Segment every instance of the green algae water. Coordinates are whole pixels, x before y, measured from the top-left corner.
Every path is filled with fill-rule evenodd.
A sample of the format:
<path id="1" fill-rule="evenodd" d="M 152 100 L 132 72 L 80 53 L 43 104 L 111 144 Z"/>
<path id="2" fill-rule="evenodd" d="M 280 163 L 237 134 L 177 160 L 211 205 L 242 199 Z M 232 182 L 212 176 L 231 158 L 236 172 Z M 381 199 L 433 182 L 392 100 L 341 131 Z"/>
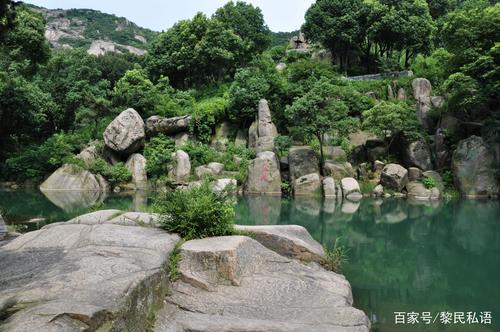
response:
<path id="1" fill-rule="evenodd" d="M 377 200 L 365 199 L 358 203 L 306 198 L 292 200 L 275 197 L 243 197 L 238 199 L 236 223 L 254 225 L 298 224 L 305 227 L 316 240 L 329 247 L 333 247 L 336 242 L 348 248 L 348 261 L 345 265 L 343 271 L 352 286 L 355 306 L 365 311 L 372 322 L 373 331 L 500 331 L 500 304 L 500 201 L 458 201 L 426 203 L 395 199 Z M 47 198 L 40 192 L 0 192 L 0 210 L 7 224 L 17 224 L 16 228 L 26 231 L 38 229 L 47 223 L 62 221 L 93 210 L 102 209 L 113 209 L 147 211 L 152 200 L 144 193 L 138 193 L 132 196 L 114 195 L 99 198 L 66 194 Z M 451 313 L 451 322 L 446 319 Z"/>

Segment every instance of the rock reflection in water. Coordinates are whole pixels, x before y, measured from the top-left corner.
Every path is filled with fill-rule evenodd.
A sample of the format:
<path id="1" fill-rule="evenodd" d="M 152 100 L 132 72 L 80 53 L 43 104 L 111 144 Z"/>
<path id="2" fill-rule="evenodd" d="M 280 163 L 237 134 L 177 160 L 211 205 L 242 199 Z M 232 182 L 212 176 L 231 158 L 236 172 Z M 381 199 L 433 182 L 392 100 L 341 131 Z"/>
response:
<path id="1" fill-rule="evenodd" d="M 60 208 L 64 211 L 68 213 L 79 211 L 90 208 L 98 204 L 103 203 L 107 196 L 107 193 L 100 191 L 47 191 L 41 190 L 47 199 L 55 205 Z"/>
<path id="2" fill-rule="evenodd" d="M 0 241 L 4 239 L 7 235 L 7 229 L 6 225 L 2 216 L 0 214 Z"/>

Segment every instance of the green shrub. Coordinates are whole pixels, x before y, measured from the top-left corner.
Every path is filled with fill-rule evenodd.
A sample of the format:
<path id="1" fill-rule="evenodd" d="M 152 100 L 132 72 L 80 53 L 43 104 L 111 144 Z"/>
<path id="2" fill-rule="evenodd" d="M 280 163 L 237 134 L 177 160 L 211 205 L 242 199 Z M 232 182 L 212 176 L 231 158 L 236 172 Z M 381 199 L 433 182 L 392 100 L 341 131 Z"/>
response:
<path id="1" fill-rule="evenodd" d="M 370 194 L 372 193 L 374 188 L 375 188 L 375 184 L 371 183 L 373 182 L 364 181 L 360 183 L 360 189 L 363 194 Z"/>
<path id="2" fill-rule="evenodd" d="M 176 233 L 186 240 L 216 236 L 223 236 L 232 234 L 233 230 L 235 214 L 232 198 L 226 192 L 216 193 L 211 190 L 209 182 L 205 181 L 200 187 L 196 187 L 189 189 L 180 189 L 166 192 L 157 198 L 154 204 L 154 210 L 162 215 L 161 220 L 161 227 L 169 232 Z"/>
<path id="3" fill-rule="evenodd" d="M 183 241 L 179 241 L 175 246 L 170 256 L 169 263 L 169 272 L 168 276 L 170 281 L 173 282 L 178 281 L 179 277 L 178 265 L 181 259 L 181 255 L 180 248 L 184 242 Z"/>
<path id="4" fill-rule="evenodd" d="M 423 182 L 424 186 L 428 189 L 430 189 L 436 187 L 436 183 L 434 179 L 435 178 L 429 177 L 425 177 L 422 182 Z"/>
<path id="5" fill-rule="evenodd" d="M 166 175 L 168 172 L 168 165 L 172 160 L 172 154 L 175 148 L 175 142 L 171 139 L 167 137 L 162 134 L 157 136 L 150 139 L 150 141 L 146 143 L 144 150 L 144 156 L 146 159 L 146 169 L 148 174 L 151 178 L 156 179 Z"/>
<path id="6" fill-rule="evenodd" d="M 122 184 L 127 183 L 131 180 L 132 176 L 131 172 L 127 168 L 124 163 L 120 162 L 112 166 L 102 159 L 96 159 L 86 168 L 91 172 L 95 174 L 100 174 L 109 182 L 111 186 L 114 186 Z"/>
<path id="7" fill-rule="evenodd" d="M 206 144 L 210 142 L 213 130 L 218 122 L 224 114 L 227 103 L 227 98 L 218 96 L 203 100 L 195 104 L 192 114 L 193 119 L 190 125 L 190 132 L 200 141 Z"/>
<path id="8" fill-rule="evenodd" d="M 184 147 L 183 145 L 183 150 L 190 156 L 190 160 L 192 168 L 195 168 L 199 166 L 209 164 L 207 163 L 218 161 L 219 155 L 217 151 L 208 145 L 196 142 L 189 141 Z"/>

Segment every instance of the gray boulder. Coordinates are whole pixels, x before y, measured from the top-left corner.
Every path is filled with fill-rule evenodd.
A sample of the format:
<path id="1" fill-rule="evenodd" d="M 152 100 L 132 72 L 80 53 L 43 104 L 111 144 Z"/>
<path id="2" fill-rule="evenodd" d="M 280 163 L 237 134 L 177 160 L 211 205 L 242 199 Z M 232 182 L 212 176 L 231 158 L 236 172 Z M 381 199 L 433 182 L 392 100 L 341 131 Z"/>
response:
<path id="1" fill-rule="evenodd" d="M 481 137 L 472 136 L 467 139 L 460 141 L 456 149 L 453 154 L 452 161 L 452 168 L 455 184 L 460 191 L 462 195 L 472 198 L 489 197 L 498 195 L 500 191 L 498 181 L 495 176 L 495 166 L 493 154 L 489 151 L 488 147 Z"/>
<path id="2" fill-rule="evenodd" d="M 252 234 L 255 240 L 267 248 L 283 256 L 306 262 L 314 262 L 321 263 L 325 257 L 325 253 L 323 248 L 318 242 L 313 239 L 309 233 L 304 227 L 296 225 L 254 226 L 244 226 L 236 225 L 235 228 L 240 231 Z"/>
<path id="3" fill-rule="evenodd" d="M 431 188 L 427 189 L 422 182 L 409 182 L 406 186 L 408 193 L 408 198 L 416 200 L 438 200 L 441 196 L 441 194 L 438 188 Z"/>
<path id="4" fill-rule="evenodd" d="M 267 100 L 263 99 L 259 101 L 258 112 L 258 120 L 252 124 L 249 130 L 249 147 L 254 149 L 258 152 L 273 151 L 274 149 L 274 140 L 278 135 L 276 127 L 272 121 L 271 112 Z"/>
<path id="5" fill-rule="evenodd" d="M 403 101 L 406 100 L 407 96 L 406 97 L 406 92 L 404 88 L 400 88 L 398 91 L 397 98 L 399 101 Z"/>
<path id="6" fill-rule="evenodd" d="M 248 170 L 248 176 L 244 188 L 244 192 L 247 194 L 270 194 L 281 195 L 281 178 L 279 164 L 276 156 L 274 152 L 268 152 L 262 152 L 257 154 L 257 158 L 251 161 Z"/>
<path id="7" fill-rule="evenodd" d="M 69 164 L 65 164 L 54 172 L 53 174 L 40 185 L 40 190 L 44 192 L 49 191 L 99 191 L 104 192 L 108 190 L 108 185 L 102 176 L 93 174 L 86 170 L 76 165 Z"/>
<path id="8" fill-rule="evenodd" d="M 431 98 L 432 88 L 431 82 L 424 78 L 417 78 L 412 81 L 412 85 L 415 98 L 417 102 L 417 117 L 419 121 L 426 129 L 430 127 L 428 116 L 432 106 Z"/>
<path id="9" fill-rule="evenodd" d="M 146 120 L 146 128 L 148 136 L 153 136 L 157 135 L 161 133 L 167 135 L 172 135 L 183 132 L 187 132 L 189 130 L 189 126 L 192 119 L 190 115 L 168 118 L 157 116 L 152 116 Z"/>
<path id="10" fill-rule="evenodd" d="M 234 179 L 218 179 L 212 183 L 211 187 L 214 192 L 219 193 L 224 192 L 222 191 L 236 192 L 237 186 L 237 181 Z"/>
<path id="11" fill-rule="evenodd" d="M 350 177 L 354 177 L 355 175 L 355 171 L 351 164 L 348 162 L 326 162 L 324 166 L 324 172 L 326 176 L 330 176 L 334 178 L 335 180 L 340 182 L 343 178 Z"/>
<path id="12" fill-rule="evenodd" d="M 135 153 L 131 155 L 128 159 L 126 163 L 126 167 L 128 168 L 132 175 L 132 182 L 136 189 L 147 189 L 147 178 L 146 163 L 146 159 L 140 154 Z"/>
<path id="13" fill-rule="evenodd" d="M 423 176 L 423 171 L 416 167 L 409 167 L 408 172 L 408 180 L 411 181 L 418 181 L 422 180 Z"/>
<path id="14" fill-rule="evenodd" d="M 334 178 L 330 177 L 325 177 L 322 182 L 323 186 L 323 193 L 325 198 L 336 198 L 337 196 L 337 189 L 336 184 Z"/>
<path id="15" fill-rule="evenodd" d="M 344 162 L 347 160 L 347 156 L 344 150 L 339 146 L 324 146 L 323 149 L 323 153 L 324 157 L 326 160 L 330 160 L 336 162 Z"/>
<path id="16" fill-rule="evenodd" d="M 354 200 L 355 201 L 359 200 L 363 197 L 362 196 L 359 184 L 357 180 L 353 178 L 345 178 L 341 180 L 341 185 L 343 196 L 344 197 L 350 200 Z"/>
<path id="17" fill-rule="evenodd" d="M 206 167 L 211 170 L 214 175 L 219 175 L 223 171 L 225 167 L 224 164 L 216 162 L 210 162 Z"/>
<path id="18" fill-rule="evenodd" d="M 429 80 L 428 80 L 424 78 L 416 78 L 412 81 L 412 85 L 414 96 L 414 98 L 417 100 L 422 97 L 431 97 L 432 91 L 432 86 Z"/>
<path id="19" fill-rule="evenodd" d="M 409 142 L 406 146 L 404 152 L 404 159 L 408 167 L 417 167 L 425 171 L 432 169 L 431 152 L 429 147 L 426 141 L 422 138 L 415 141 Z"/>
<path id="20" fill-rule="evenodd" d="M 92 146 L 87 147 L 80 152 L 76 157 L 78 159 L 82 161 L 86 166 L 90 166 L 92 163 L 101 158 L 101 155 L 98 149 L 95 145 L 90 145 Z"/>
<path id="21" fill-rule="evenodd" d="M 179 266 L 180 279 L 172 287 L 172 291 L 166 302 L 166 307 L 157 316 L 155 331 L 187 331 L 210 332 L 250 331 L 259 332 L 271 331 L 280 332 L 297 332 L 306 330 L 310 332 L 337 331 L 369 331 L 369 322 L 364 313 L 352 307 L 352 296 L 349 284 L 342 276 L 326 271 L 319 267 L 311 267 L 277 254 L 248 237 L 232 236 L 189 241 L 181 247 L 181 262 Z"/>
<path id="22" fill-rule="evenodd" d="M 292 184 L 293 188 L 293 192 L 295 196 L 321 196 L 321 182 L 320 177 L 318 173 L 312 173 L 307 175 L 302 176 L 294 180 Z"/>
<path id="23" fill-rule="evenodd" d="M 256 121 L 254 121 L 249 128 L 248 139 L 248 147 L 254 149 L 255 149 L 257 145 L 258 135 L 258 122 Z"/>
<path id="24" fill-rule="evenodd" d="M 436 188 L 440 190 L 441 191 L 443 191 L 445 187 L 441 176 L 438 172 L 434 171 L 427 171 L 422 173 L 422 177 L 425 178 L 432 178 L 434 181 Z"/>
<path id="25" fill-rule="evenodd" d="M 130 155 L 143 147 L 145 140 L 145 127 L 144 122 L 140 115 L 133 109 L 129 108 L 118 115 L 107 127 L 103 135 L 106 146 L 118 153 L 125 155 Z"/>
<path id="26" fill-rule="evenodd" d="M 314 173 L 319 173 L 319 159 L 315 151 L 311 147 L 305 146 L 299 146 L 290 148 L 288 156 L 289 164 L 290 177 L 292 181 L 306 175 Z"/>
<path id="27" fill-rule="evenodd" d="M 376 197 L 382 197 L 384 193 L 384 189 L 382 185 L 378 184 L 380 185 L 375 186 L 375 188 L 373 190 L 372 194 Z"/>
<path id="28" fill-rule="evenodd" d="M 182 150 L 177 150 L 172 156 L 174 160 L 174 164 L 169 173 L 170 176 L 176 181 L 180 183 L 184 183 L 188 182 L 191 172 L 191 166 L 190 159 L 188 154 Z"/>
<path id="29" fill-rule="evenodd" d="M 133 227 L 110 224 L 89 225 L 81 224 L 62 224 L 23 235 L 4 246 L 0 252 L 2 286 L 0 290 L 0 310 L 4 312 L 14 309 L 9 319 L 0 321 L 0 329 L 13 332 L 22 331 L 144 331 L 148 329 L 148 313 L 160 306 L 167 292 L 169 257 L 179 237 L 153 228 Z"/>
<path id="30" fill-rule="evenodd" d="M 176 134 L 172 137 L 175 143 L 175 147 L 177 148 L 181 148 L 189 142 L 191 138 L 189 134 L 186 132 L 181 132 Z"/>
<path id="31" fill-rule="evenodd" d="M 195 174 L 196 178 L 201 180 L 202 179 L 208 176 L 214 176 L 214 175 L 213 171 L 206 166 L 202 165 L 195 168 Z"/>
<path id="32" fill-rule="evenodd" d="M 386 188 L 392 189 L 400 192 L 406 185 L 408 181 L 408 173 L 407 169 L 397 164 L 389 164 L 384 167 L 381 176 L 381 184 Z"/>

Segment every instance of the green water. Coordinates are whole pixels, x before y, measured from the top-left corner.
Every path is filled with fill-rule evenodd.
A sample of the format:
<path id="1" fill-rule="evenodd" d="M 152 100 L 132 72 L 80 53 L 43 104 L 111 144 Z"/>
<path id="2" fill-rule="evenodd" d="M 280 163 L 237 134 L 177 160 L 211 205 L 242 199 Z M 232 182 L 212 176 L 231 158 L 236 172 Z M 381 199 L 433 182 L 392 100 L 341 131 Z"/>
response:
<path id="1" fill-rule="evenodd" d="M 366 312 L 372 322 L 374 331 L 499 331 L 500 307 L 500 201 L 456 201 L 424 204 L 395 199 L 380 201 L 366 199 L 358 203 L 339 203 L 314 199 L 289 200 L 273 197 L 257 197 L 253 198 L 240 198 L 237 207 L 237 224 L 296 224 L 304 226 L 316 240 L 330 247 L 337 241 L 348 248 L 349 260 L 343 271 L 352 286 L 356 306 Z M 39 192 L 0 192 L 0 210 L 8 223 L 19 223 L 35 217 L 45 217 L 47 221 L 21 226 L 33 230 L 48 222 L 62 221 L 91 210 L 90 205 L 97 203 L 97 209 L 116 208 L 124 210 L 146 210 L 151 200 L 144 194 L 129 196 L 112 195 L 106 198 L 84 197 L 79 205 L 79 197 L 68 199 L 54 198 L 48 199 Z M 458 324 L 442 325 L 438 317 L 435 323 L 426 326 L 420 318 L 420 324 L 394 325 L 394 312 L 431 312 L 434 319 L 436 313 L 443 312 L 477 312 L 492 311 L 492 325 L 478 324 Z"/>

